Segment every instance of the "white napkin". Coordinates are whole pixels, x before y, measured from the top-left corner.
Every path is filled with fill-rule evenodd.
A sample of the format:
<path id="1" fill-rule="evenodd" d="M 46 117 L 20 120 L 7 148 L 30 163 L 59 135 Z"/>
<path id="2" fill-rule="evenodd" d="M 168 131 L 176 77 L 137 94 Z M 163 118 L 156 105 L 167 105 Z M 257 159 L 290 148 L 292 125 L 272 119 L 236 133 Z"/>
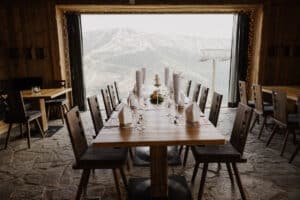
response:
<path id="1" fill-rule="evenodd" d="M 131 125 L 133 121 L 131 112 L 129 107 L 125 105 L 119 113 L 118 117 L 119 117 L 120 128 L 121 127 L 127 127 Z"/>
<path id="2" fill-rule="evenodd" d="M 138 70 L 136 72 L 136 89 L 137 89 L 136 93 L 138 97 L 141 97 L 142 95 L 142 71 Z"/>
<path id="3" fill-rule="evenodd" d="M 143 67 L 142 70 L 142 83 L 145 84 L 146 76 L 146 68 Z"/>
<path id="4" fill-rule="evenodd" d="M 178 103 L 179 108 L 180 107 L 184 107 L 185 102 L 185 98 L 186 98 L 184 93 L 182 92 L 181 91 L 180 96 Z"/>
<path id="5" fill-rule="evenodd" d="M 134 94 L 130 93 L 128 99 L 127 98 L 128 105 L 131 107 L 129 108 L 136 109 L 138 107 L 138 103 L 136 98 Z"/>
<path id="6" fill-rule="evenodd" d="M 186 111 L 186 122 L 191 124 L 198 123 L 200 119 L 200 112 L 201 114 L 199 106 L 194 102 L 187 107 L 185 113 Z"/>
<path id="7" fill-rule="evenodd" d="M 169 85 L 169 69 L 167 66 L 165 69 L 165 86 L 168 87 Z"/>
<path id="8" fill-rule="evenodd" d="M 181 75 L 178 73 L 173 73 L 173 84 L 174 96 L 174 100 L 177 105 L 179 102 L 180 95 L 181 81 Z"/>

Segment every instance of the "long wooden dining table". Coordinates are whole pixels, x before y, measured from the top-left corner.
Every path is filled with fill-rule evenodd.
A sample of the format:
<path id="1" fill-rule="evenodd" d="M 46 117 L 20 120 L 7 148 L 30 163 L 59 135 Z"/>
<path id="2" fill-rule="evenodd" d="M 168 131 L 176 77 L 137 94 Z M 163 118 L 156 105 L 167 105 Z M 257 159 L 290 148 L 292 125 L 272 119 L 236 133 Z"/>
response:
<path id="1" fill-rule="evenodd" d="M 174 118 L 175 116 L 171 109 L 164 106 L 154 106 L 154 107 L 138 110 L 133 125 L 125 128 L 119 126 L 118 115 L 116 114 L 106 123 L 104 127 L 93 141 L 93 148 L 118 147 L 150 146 L 150 166 L 151 174 L 150 181 L 145 179 L 141 179 L 140 182 L 135 179 L 135 181 L 129 181 L 129 185 L 134 184 L 130 187 L 129 195 L 129 199 L 192 199 L 190 192 L 187 193 L 180 189 L 179 183 L 173 183 L 177 181 L 176 177 L 168 178 L 167 150 L 167 146 L 180 145 L 220 145 L 225 144 L 225 138 L 217 128 L 215 128 L 202 114 L 198 125 L 191 125 L 186 122 L 184 115 L 179 116 L 179 120 L 175 123 Z M 145 186 L 147 182 L 149 186 Z M 185 181 L 185 186 L 187 186 Z"/>
<path id="2" fill-rule="evenodd" d="M 283 86 L 275 85 L 273 86 L 264 86 L 262 87 L 262 91 L 269 94 L 272 94 L 272 91 L 275 90 L 281 90 L 285 92 L 286 92 L 287 96 L 287 98 L 293 101 L 297 101 L 297 100 L 300 95 L 300 86 Z"/>
<path id="3" fill-rule="evenodd" d="M 22 95 L 23 99 L 32 100 L 36 100 L 38 101 L 38 105 L 36 106 L 41 112 L 42 113 L 41 122 L 43 130 L 46 131 L 48 130 L 48 124 L 46 112 L 45 99 L 52 99 L 67 93 L 72 91 L 72 89 L 70 88 L 53 88 L 51 89 L 42 89 L 38 92 L 37 93 L 33 93 L 32 90 L 24 90 L 22 91 Z"/>

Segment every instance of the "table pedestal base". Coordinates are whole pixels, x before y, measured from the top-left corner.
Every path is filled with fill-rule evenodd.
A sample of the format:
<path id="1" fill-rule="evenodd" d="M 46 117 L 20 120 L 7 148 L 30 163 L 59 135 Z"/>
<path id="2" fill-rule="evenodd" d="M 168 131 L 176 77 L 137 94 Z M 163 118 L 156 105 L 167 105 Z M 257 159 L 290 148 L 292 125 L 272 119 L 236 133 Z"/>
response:
<path id="1" fill-rule="evenodd" d="M 129 181 L 129 185 L 128 200 L 157 200 L 155 199 L 164 200 L 192 200 L 192 196 L 189 188 L 186 181 L 185 177 L 181 176 L 170 176 L 168 179 L 168 192 L 169 196 L 168 197 L 156 198 L 151 198 L 150 189 L 150 187 L 151 183 L 149 178 L 131 178 Z"/>

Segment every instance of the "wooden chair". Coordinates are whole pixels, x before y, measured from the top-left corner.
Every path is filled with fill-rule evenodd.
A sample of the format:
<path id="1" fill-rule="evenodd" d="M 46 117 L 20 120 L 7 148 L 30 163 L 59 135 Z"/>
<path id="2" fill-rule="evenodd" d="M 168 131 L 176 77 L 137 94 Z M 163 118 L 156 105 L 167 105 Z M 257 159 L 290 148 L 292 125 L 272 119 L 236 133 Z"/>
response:
<path id="1" fill-rule="evenodd" d="M 201 86 L 201 84 L 200 83 L 196 84 L 196 85 L 194 89 L 192 101 L 198 103 L 199 97 Z"/>
<path id="2" fill-rule="evenodd" d="M 187 84 L 186 92 L 186 96 L 189 97 L 190 92 L 191 88 L 192 80 L 189 80 Z"/>
<path id="3" fill-rule="evenodd" d="M 96 137 L 97 136 L 99 132 L 103 127 L 104 126 L 102 117 L 101 112 L 99 105 L 97 95 L 89 97 L 87 99 L 90 111 L 91 117 L 92 119 L 95 132 Z"/>
<path id="4" fill-rule="evenodd" d="M 195 146 L 192 147 L 192 151 L 196 162 L 195 167 L 193 173 L 191 182 L 194 183 L 198 170 L 200 163 L 204 163 L 200 185 L 198 196 L 198 200 L 200 200 L 203 194 L 206 176 L 208 169 L 208 163 L 225 163 L 231 180 L 233 183 L 233 176 L 230 164 L 232 165 L 238 186 L 243 200 L 247 198 L 246 197 L 243 188 L 238 170 L 236 163 L 243 162 L 247 162 L 243 157 L 244 148 L 246 143 L 248 132 L 252 115 L 252 109 L 248 106 L 243 104 L 239 104 L 236 115 L 229 143 L 222 145 Z"/>
<path id="5" fill-rule="evenodd" d="M 64 123 L 64 113 L 68 111 L 69 109 L 67 103 L 66 93 L 53 99 L 45 100 L 45 102 L 47 109 L 47 118 L 50 119 L 50 114 L 52 109 L 55 108 L 59 110 L 60 115 L 63 125 Z M 64 80 L 54 80 L 52 86 L 52 87 L 57 88 L 66 88 L 66 81 Z"/>
<path id="6" fill-rule="evenodd" d="M 106 89 L 101 89 L 101 92 L 105 108 L 106 114 L 107 115 L 106 122 L 109 119 L 112 114 L 113 111 L 111 105 L 108 92 Z"/>
<path id="7" fill-rule="evenodd" d="M 107 87 L 109 94 L 110 100 L 112 107 L 113 110 L 116 110 L 118 104 L 117 101 L 115 94 L 113 85 L 107 85 Z"/>
<path id="8" fill-rule="evenodd" d="M 262 136 L 263 129 L 266 124 L 267 117 L 272 116 L 273 112 L 273 106 L 267 106 L 263 104 L 262 88 L 261 85 L 255 84 L 253 86 L 253 92 L 255 105 L 254 112 L 254 119 L 250 129 L 251 132 L 256 122 L 258 122 L 260 117 L 264 118 L 263 119 L 263 122 L 261 127 L 260 130 L 258 137 L 260 140 L 261 134 Z"/>
<path id="9" fill-rule="evenodd" d="M 253 108 L 255 107 L 255 101 L 253 100 L 248 100 L 247 93 L 248 95 L 247 91 L 246 82 L 240 80 L 239 83 L 239 90 L 240 98 L 240 102 Z M 272 104 L 269 102 L 263 101 L 264 106 L 269 106 Z"/>
<path id="10" fill-rule="evenodd" d="M 30 138 L 31 137 L 30 132 L 30 124 L 31 122 L 35 122 L 43 138 L 44 138 L 44 132 L 39 122 L 39 117 L 40 119 L 42 115 L 40 111 L 33 110 L 29 111 L 26 111 L 25 108 L 23 100 L 22 93 L 20 92 L 9 92 L 8 95 L 7 100 L 8 104 L 8 108 L 5 119 L 5 122 L 9 124 L 9 126 L 5 144 L 5 150 L 7 147 L 9 142 L 12 126 L 14 124 L 19 124 L 20 126 L 20 131 L 22 135 L 23 131 L 22 128 L 23 124 L 26 124 L 27 132 L 27 136 L 28 148 L 30 148 L 31 147 Z"/>
<path id="11" fill-rule="evenodd" d="M 88 146 L 84 130 L 79 111 L 77 106 L 66 113 L 65 117 L 72 146 L 75 157 L 75 162 L 73 165 L 73 169 L 83 169 L 80 181 L 76 195 L 76 199 L 81 199 L 82 192 L 86 193 L 89 177 L 91 170 L 98 169 L 112 169 L 116 188 L 118 193 L 119 199 L 122 199 L 121 191 L 119 183 L 118 170 L 120 171 L 123 182 L 126 188 L 128 187 L 126 177 L 123 168 L 126 163 L 127 157 L 127 150 L 122 148 L 95 148 Z"/>
<path id="12" fill-rule="evenodd" d="M 268 147 L 270 143 L 275 134 L 278 129 L 282 129 L 284 131 L 285 135 L 280 155 L 282 156 L 284 152 L 289 134 L 291 132 L 295 133 L 294 129 L 295 130 L 298 126 L 298 122 L 299 122 L 298 116 L 294 115 L 288 115 L 287 110 L 287 96 L 285 92 L 277 90 L 273 90 L 272 92 L 273 106 L 274 109 L 273 114 L 273 120 L 275 124 L 275 125 L 266 145 Z M 295 139 L 295 134 L 294 137 Z"/>
<path id="13" fill-rule="evenodd" d="M 209 121 L 215 126 L 217 126 L 217 124 L 219 116 L 221 106 L 222 102 L 222 95 L 216 92 L 214 92 L 213 95 L 211 107 L 209 115 Z M 183 164 L 183 166 L 186 166 L 186 164 L 188 156 L 190 146 L 187 145 L 185 151 L 184 159 Z"/>
<path id="14" fill-rule="evenodd" d="M 114 83 L 117 99 L 119 104 L 121 103 L 121 98 L 120 97 L 118 84 L 115 80 Z"/>
<path id="15" fill-rule="evenodd" d="M 199 105 L 201 112 L 204 113 L 205 111 L 206 104 L 209 91 L 209 88 L 208 88 L 204 86 L 202 86 L 200 98 Z"/>
<path id="16" fill-rule="evenodd" d="M 289 161 L 290 164 L 294 159 L 295 157 L 298 153 L 300 149 L 300 144 L 298 144 Z M 298 117 L 298 125 L 300 129 L 300 97 L 298 97 L 297 101 L 296 105 L 297 103 Z"/>

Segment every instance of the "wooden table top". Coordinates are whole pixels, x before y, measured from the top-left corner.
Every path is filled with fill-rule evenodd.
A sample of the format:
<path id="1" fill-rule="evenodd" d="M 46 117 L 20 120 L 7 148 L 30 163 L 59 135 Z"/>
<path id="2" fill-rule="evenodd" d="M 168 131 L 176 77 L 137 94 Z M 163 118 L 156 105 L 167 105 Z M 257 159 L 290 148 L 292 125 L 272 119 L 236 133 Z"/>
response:
<path id="1" fill-rule="evenodd" d="M 52 99 L 59 96 L 71 91 L 73 90 L 70 88 L 54 88 L 52 89 L 41 89 L 40 92 L 37 93 L 33 93 L 32 90 L 23 90 L 22 93 L 23 98 L 30 99 L 41 98 L 45 98 Z"/>
<path id="2" fill-rule="evenodd" d="M 300 86 L 263 86 L 262 89 L 263 92 L 271 94 L 272 92 L 272 90 L 281 90 L 286 92 L 288 100 L 289 99 L 295 101 L 297 101 L 298 97 L 299 95 L 300 97 Z"/>
<path id="3" fill-rule="evenodd" d="M 168 116 L 170 110 L 166 109 L 150 109 L 142 111 L 143 120 L 138 125 L 127 128 L 122 128 L 118 126 L 119 124 L 118 118 L 116 114 L 108 121 L 93 142 L 93 146 L 98 147 L 118 147 L 141 146 L 148 146 L 193 145 L 212 145 L 225 144 L 225 138 L 218 129 L 213 126 L 204 116 L 200 117 L 200 126 L 195 126 L 187 125 L 183 115 L 177 124 L 174 124 L 174 115 Z"/>

